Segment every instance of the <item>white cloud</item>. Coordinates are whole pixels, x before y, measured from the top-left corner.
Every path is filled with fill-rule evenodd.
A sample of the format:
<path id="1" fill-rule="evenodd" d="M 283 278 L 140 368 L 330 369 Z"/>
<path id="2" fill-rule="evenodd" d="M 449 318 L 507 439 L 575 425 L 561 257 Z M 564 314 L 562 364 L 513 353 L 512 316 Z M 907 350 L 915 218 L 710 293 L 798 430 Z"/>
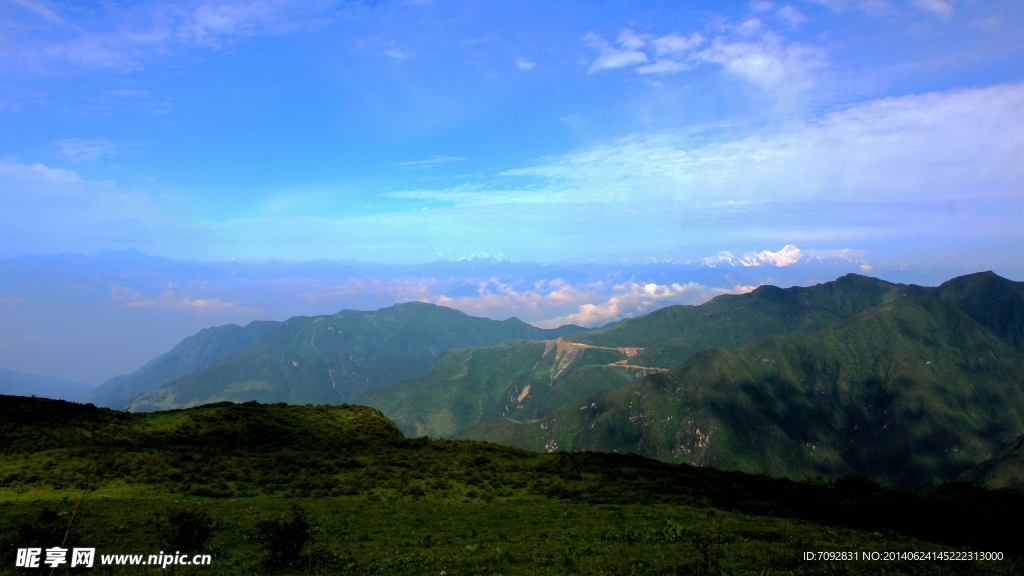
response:
<path id="1" fill-rule="evenodd" d="M 815 75 L 825 64 L 825 53 L 821 48 L 786 41 L 783 37 L 767 28 L 759 18 L 751 17 L 734 26 L 724 25 L 726 33 L 713 38 L 710 45 L 702 50 L 695 51 L 708 40 L 699 32 L 682 35 L 674 33 L 661 36 L 639 35 L 627 28 L 619 36 L 618 41 L 621 48 L 617 48 L 593 32 L 583 36 L 583 42 L 601 54 L 590 65 L 589 73 L 604 70 L 631 67 L 639 74 L 671 74 L 689 69 L 699 64 L 714 64 L 722 66 L 725 72 L 781 96 L 806 90 L 815 84 Z M 807 18 L 792 6 L 786 5 L 776 15 L 791 28 L 797 28 Z"/>
<path id="2" fill-rule="evenodd" d="M 753 286 L 738 286 L 732 289 L 712 288 L 695 283 L 661 285 L 653 283 L 641 284 L 632 282 L 615 286 L 615 294 L 604 301 L 596 304 L 590 303 L 580 305 L 577 312 L 534 323 L 541 327 L 555 327 L 567 324 L 575 324 L 585 326 L 594 326 L 648 312 L 660 302 L 667 300 L 680 301 L 690 304 L 702 303 L 718 295 L 728 293 L 743 293 L 753 290 Z"/>
<path id="3" fill-rule="evenodd" d="M 23 303 L 24 301 L 23 299 L 15 296 L 7 296 L 9 297 L 0 298 L 0 303 L 7 306 L 11 306 Z"/>
<path id="4" fill-rule="evenodd" d="M 30 165 L 14 162 L 8 162 L 0 161 L 0 176 L 5 176 L 19 179 L 46 182 L 81 182 L 82 180 L 76 172 L 58 168 L 51 168 L 39 163 Z"/>
<path id="5" fill-rule="evenodd" d="M 749 203 L 791 200 L 829 202 L 876 201 L 887 202 L 950 196 L 1019 194 L 1024 185 L 1024 131 L 1005 129 L 1024 123 L 1024 84 L 1008 84 L 995 87 L 881 99 L 831 113 L 818 119 L 765 130 L 738 138 L 695 142 L 682 134 L 667 133 L 630 137 L 554 158 L 533 166 L 503 172 L 507 176 L 526 176 L 548 180 L 548 186 L 518 193 L 510 191 L 495 192 L 495 197 L 528 202 L 631 202 L 643 197 L 647 203 L 674 202 L 697 208 L 717 203 L 720 210 Z M 459 192 L 469 201 L 474 195 L 467 190 Z"/>
<path id="6" fill-rule="evenodd" d="M 929 12 L 945 19 L 952 17 L 955 12 L 954 6 L 947 0 L 913 0 L 913 4 L 917 6 L 921 10 Z"/>
<path id="7" fill-rule="evenodd" d="M 640 74 L 669 74 L 681 71 L 691 67 L 687 65 L 668 59 L 661 59 L 652 64 L 639 67 L 635 70 Z"/>
<path id="8" fill-rule="evenodd" d="M 759 33 L 764 30 L 763 22 L 758 18 L 748 18 L 734 28 L 734 32 L 740 36 L 745 37 L 749 37 Z"/>
<path id="9" fill-rule="evenodd" d="M 814 85 L 814 72 L 824 66 L 824 54 L 822 50 L 814 47 L 792 43 L 786 44 L 778 35 L 766 34 L 753 41 L 731 41 L 723 37 L 716 37 L 709 47 L 695 54 L 699 61 L 720 64 L 726 73 L 743 79 L 757 86 L 778 92 L 794 92 L 804 90 Z"/>
<path id="10" fill-rule="evenodd" d="M 745 252 L 741 258 L 728 251 L 724 251 L 715 256 L 701 259 L 700 263 L 705 266 L 713 268 L 721 266 L 730 266 L 747 268 L 769 266 L 780 268 L 788 267 L 798 263 L 822 262 L 837 263 L 847 263 L 859 265 L 862 271 L 869 271 L 873 268 L 866 262 L 866 251 L 856 249 L 802 250 L 792 244 L 788 244 L 778 251 L 763 250 L 759 252 Z"/>
<path id="11" fill-rule="evenodd" d="M 525 59 L 520 58 L 515 60 L 515 64 L 519 69 L 524 71 L 528 71 L 532 69 L 536 66 L 536 63 Z"/>
<path id="12" fill-rule="evenodd" d="M 59 140 L 54 143 L 62 155 L 72 161 L 83 161 L 94 160 L 107 155 L 113 155 L 117 154 L 117 149 L 115 145 L 105 140 L 101 139 L 85 141 L 71 138 Z"/>
<path id="13" fill-rule="evenodd" d="M 643 52 L 635 51 L 610 51 L 598 57 L 592 64 L 588 71 L 591 73 L 602 70 L 621 68 L 633 65 L 647 62 L 648 58 Z"/>
<path id="14" fill-rule="evenodd" d="M 655 47 L 655 52 L 659 55 L 682 55 L 701 45 L 705 40 L 704 36 L 698 32 L 694 32 L 686 36 L 675 34 L 668 34 L 654 39 L 650 42 Z"/>
<path id="15" fill-rule="evenodd" d="M 776 12 L 776 16 L 788 25 L 792 30 L 796 30 L 803 24 L 807 22 L 808 18 L 800 11 L 791 5 L 787 4 L 781 8 Z"/>
<path id="16" fill-rule="evenodd" d="M 589 68 L 588 73 L 592 73 L 602 70 L 621 68 L 648 62 L 648 58 L 645 53 L 634 49 L 616 49 L 609 43 L 593 32 L 588 32 L 582 39 L 589 46 L 599 51 L 600 55 L 594 61 Z M 635 45 L 635 42 L 630 35 L 627 39 L 628 45 Z"/>
<path id="17" fill-rule="evenodd" d="M 776 253 L 766 250 L 759 252 L 746 252 L 742 258 L 735 257 L 731 252 L 725 251 L 714 257 L 702 259 L 702 263 L 707 266 L 713 267 L 723 264 L 747 267 L 756 267 L 766 264 L 771 264 L 777 267 L 785 267 L 796 263 L 804 258 L 804 253 L 793 244 L 788 244 Z"/>
<path id="18" fill-rule="evenodd" d="M 628 28 L 624 28 L 620 33 L 617 39 L 618 42 L 623 49 L 630 50 L 635 50 L 644 47 L 652 35 L 648 34 L 637 34 Z"/>
<path id="19" fill-rule="evenodd" d="M 790 243 L 777 252 L 773 252 L 766 250 L 756 253 L 747 253 L 741 262 L 746 266 L 759 266 L 762 264 L 772 264 L 778 267 L 784 267 L 797 263 L 803 256 L 801 250 Z"/>

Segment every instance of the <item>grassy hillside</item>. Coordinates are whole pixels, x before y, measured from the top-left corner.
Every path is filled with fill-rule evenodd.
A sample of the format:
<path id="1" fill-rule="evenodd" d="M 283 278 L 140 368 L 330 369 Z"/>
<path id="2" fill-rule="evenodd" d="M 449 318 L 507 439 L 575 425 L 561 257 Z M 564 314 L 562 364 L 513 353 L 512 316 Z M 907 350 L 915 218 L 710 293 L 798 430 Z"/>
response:
<path id="1" fill-rule="evenodd" d="M 892 562 L 885 567 L 909 574 L 1010 574 L 1022 567 L 1018 558 L 1024 550 L 1014 532 L 1000 528 L 1015 519 L 1024 501 L 1024 493 L 954 485 L 921 492 L 878 485 L 861 478 L 803 483 L 612 454 L 539 454 L 485 443 L 404 438 L 379 412 L 366 407 L 219 404 L 178 411 L 132 414 L 43 399 L 2 397 L 0 407 L 0 573 L 14 573 L 13 549 L 28 546 L 95 546 L 98 554 L 154 553 L 168 549 L 212 554 L 214 564 L 195 573 L 395 574 L 447 572 L 453 574 L 677 574 L 790 572 L 804 574 L 877 574 L 879 563 L 804 562 L 804 550 L 950 551 L 957 547 L 1003 551 L 1003 561 L 973 564 Z M 140 568 L 114 565 L 104 573 L 137 574 Z"/>
<path id="2" fill-rule="evenodd" d="M 75 381 L 32 374 L 27 374 L 0 368 L 0 394 L 27 396 L 35 395 L 46 398 L 70 400 L 77 400 L 95 388 L 91 385 Z"/>
<path id="3" fill-rule="evenodd" d="M 962 474 L 960 480 L 984 485 L 993 488 L 1024 488 L 1024 434 L 1014 440 L 1011 444 L 997 454 Z"/>
<path id="4" fill-rule="evenodd" d="M 119 409 L 126 407 L 134 398 L 176 379 L 187 375 L 228 355 L 249 347 L 276 329 L 280 323 L 273 321 L 252 321 L 244 327 L 232 324 L 204 329 L 184 339 L 170 351 L 152 360 L 131 374 L 118 376 L 106 381 L 81 399 L 86 402 Z"/>
<path id="5" fill-rule="evenodd" d="M 670 372 L 653 374 L 624 387 L 564 406 L 538 422 L 495 420 L 468 431 L 465 436 L 541 450 L 593 450 L 638 454 L 662 460 L 795 477 L 817 474 L 833 477 L 856 472 L 881 481 L 910 485 L 929 485 L 951 479 L 997 451 L 1024 429 L 1024 360 L 998 338 L 945 300 L 905 298 L 875 308 L 836 327 L 813 334 L 780 336 L 759 340 L 734 352 L 720 349 L 704 351 Z"/>
<path id="6" fill-rule="evenodd" d="M 514 318 L 502 321 L 473 317 L 453 309 L 412 301 L 372 312 L 346 311 L 330 316 L 294 317 L 284 322 L 272 333 L 255 344 L 139 397 L 132 409 L 150 410 L 189 406 L 223 400 L 304 403 L 344 403 L 367 391 L 426 373 L 437 356 L 445 350 L 470 346 L 490 346 L 507 340 L 553 338 L 583 330 L 573 325 L 551 330 L 539 329 Z"/>

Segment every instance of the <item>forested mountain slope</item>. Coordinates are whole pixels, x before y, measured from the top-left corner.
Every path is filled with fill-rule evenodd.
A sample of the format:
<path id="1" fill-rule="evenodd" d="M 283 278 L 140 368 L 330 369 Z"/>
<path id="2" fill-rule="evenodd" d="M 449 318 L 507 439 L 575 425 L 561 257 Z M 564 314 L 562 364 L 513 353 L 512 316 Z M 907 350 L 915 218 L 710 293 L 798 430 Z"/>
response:
<path id="1" fill-rule="evenodd" d="M 493 419 L 467 431 L 463 436 L 541 450 L 588 450 L 635 453 L 668 461 L 795 477 L 817 474 L 833 477 L 856 472 L 881 481 L 912 485 L 928 485 L 951 479 L 999 450 L 1024 429 L 1024 360 L 1010 346 L 944 298 L 901 298 L 869 310 L 837 326 L 811 335 L 795 334 L 760 339 L 736 351 L 713 349 L 702 352 L 671 371 L 649 375 L 626 386 L 562 407 L 537 422 Z"/>
<path id="2" fill-rule="evenodd" d="M 304 403 L 340 403 L 349 401 L 366 391 L 426 373 L 437 356 L 446 350 L 470 346 L 488 346 L 515 339 L 547 339 L 579 332 L 582 328 L 570 326 L 547 330 L 537 328 L 514 318 L 502 321 L 473 317 L 453 309 L 420 302 L 409 302 L 370 312 L 346 310 L 334 315 L 290 318 L 257 343 L 139 397 L 134 406 L 138 411 L 190 406 L 222 400 Z"/>
<path id="3" fill-rule="evenodd" d="M 450 436 L 489 419 L 503 416 L 523 420 L 541 418 L 563 404 L 577 402 L 593 394 L 620 387 L 641 376 L 674 367 L 701 350 L 713 347 L 735 348 L 761 337 L 796 332 L 811 332 L 838 323 L 872 307 L 908 294 L 929 293 L 929 289 L 894 284 L 871 278 L 851 274 L 830 282 L 810 287 L 778 288 L 765 285 L 745 295 L 722 295 L 700 306 L 671 306 L 597 330 L 585 332 L 541 344 L 502 345 L 491 350 L 454 350 L 442 356 L 427 375 L 368 393 L 357 401 L 380 408 L 410 435 Z"/>

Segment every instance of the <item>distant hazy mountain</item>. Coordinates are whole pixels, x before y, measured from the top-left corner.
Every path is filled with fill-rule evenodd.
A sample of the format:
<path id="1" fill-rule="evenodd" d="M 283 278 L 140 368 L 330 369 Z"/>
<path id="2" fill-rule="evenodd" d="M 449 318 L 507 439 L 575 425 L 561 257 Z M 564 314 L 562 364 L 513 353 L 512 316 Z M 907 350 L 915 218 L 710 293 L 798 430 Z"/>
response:
<path id="1" fill-rule="evenodd" d="M 897 299 L 907 293 L 931 293 L 921 289 L 851 274 L 833 281 L 810 287 L 778 288 L 765 285 L 745 295 L 722 295 L 700 306 L 671 306 L 600 329 L 568 336 L 558 343 L 508 343 L 489 349 L 453 350 L 440 357 L 427 375 L 368 393 L 357 401 L 379 408 L 407 434 L 447 437 L 491 418 L 504 417 L 526 420 L 541 418 L 566 402 L 577 402 L 593 394 L 620 387 L 657 369 L 666 369 L 679 365 L 697 352 L 716 347 L 734 349 L 762 337 L 792 333 L 809 333 L 834 325 L 872 307 Z"/>
<path id="2" fill-rule="evenodd" d="M 91 385 L 80 382 L 32 374 L 27 374 L 0 368 L 0 394 L 23 396 L 37 396 L 47 398 L 69 400 L 78 400 L 84 395 L 95 388 Z"/>
<path id="3" fill-rule="evenodd" d="M 635 453 L 664 460 L 786 476 L 863 474 L 882 481 L 925 486 L 956 477 L 1024 432 L 1024 357 L 945 299 L 907 297 L 873 308 L 836 327 L 810 335 L 784 335 L 758 340 L 736 351 L 711 348 L 668 372 L 653 374 L 622 387 L 562 407 L 535 423 L 496 418 L 469 430 L 464 436 L 543 450 L 591 450 Z"/>
<path id="4" fill-rule="evenodd" d="M 555 338 L 581 331 L 581 327 L 569 326 L 547 330 L 537 328 L 514 318 L 502 321 L 473 317 L 453 309 L 417 302 L 409 302 L 371 312 L 343 311 L 335 315 L 291 318 L 259 342 L 138 398 L 133 407 L 139 411 L 189 406 L 221 400 L 306 403 L 340 403 L 349 401 L 366 391 L 392 384 L 401 379 L 419 376 L 427 372 L 436 357 L 446 350 L 470 346 L 489 346 L 510 340 Z"/>
<path id="5" fill-rule="evenodd" d="M 184 339 L 170 351 L 152 360 L 131 374 L 118 376 L 106 381 L 86 395 L 82 400 L 102 406 L 120 409 L 126 408 L 132 400 L 173 380 L 192 373 L 201 368 L 228 355 L 249 347 L 277 328 L 281 323 L 273 321 L 254 321 L 243 327 L 232 324 L 204 329 Z"/>

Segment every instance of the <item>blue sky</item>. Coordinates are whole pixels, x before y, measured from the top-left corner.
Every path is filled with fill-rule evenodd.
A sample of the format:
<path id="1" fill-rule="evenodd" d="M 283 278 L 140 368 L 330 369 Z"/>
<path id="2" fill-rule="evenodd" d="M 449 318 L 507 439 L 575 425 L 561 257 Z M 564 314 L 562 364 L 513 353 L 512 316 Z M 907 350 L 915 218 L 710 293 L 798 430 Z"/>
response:
<path id="1" fill-rule="evenodd" d="M 414 263 L 491 253 L 536 262 L 684 260 L 797 245 L 804 250 L 854 249 L 890 262 L 952 261 L 977 268 L 1018 269 L 1024 241 L 1024 3 L 992 0 L 796 0 L 792 2 L 348 2 L 314 1 L 73 2 L 2 0 L 0 18 L 0 255 L 135 249 L 151 254 L 186 259 L 330 259 Z"/>
<path id="2" fill-rule="evenodd" d="M 518 317 L 545 327 L 567 322 L 596 326 L 672 303 L 696 303 L 763 284 L 813 284 L 850 272 L 934 285 L 959 274 L 988 269 L 1019 281 L 1024 273 L 1024 3 L 1010 0 L 811 0 L 735 2 L 547 2 L 111 1 L 0 0 L 0 366 L 95 383 L 137 367 L 202 327 L 423 300 L 494 318 Z"/>

